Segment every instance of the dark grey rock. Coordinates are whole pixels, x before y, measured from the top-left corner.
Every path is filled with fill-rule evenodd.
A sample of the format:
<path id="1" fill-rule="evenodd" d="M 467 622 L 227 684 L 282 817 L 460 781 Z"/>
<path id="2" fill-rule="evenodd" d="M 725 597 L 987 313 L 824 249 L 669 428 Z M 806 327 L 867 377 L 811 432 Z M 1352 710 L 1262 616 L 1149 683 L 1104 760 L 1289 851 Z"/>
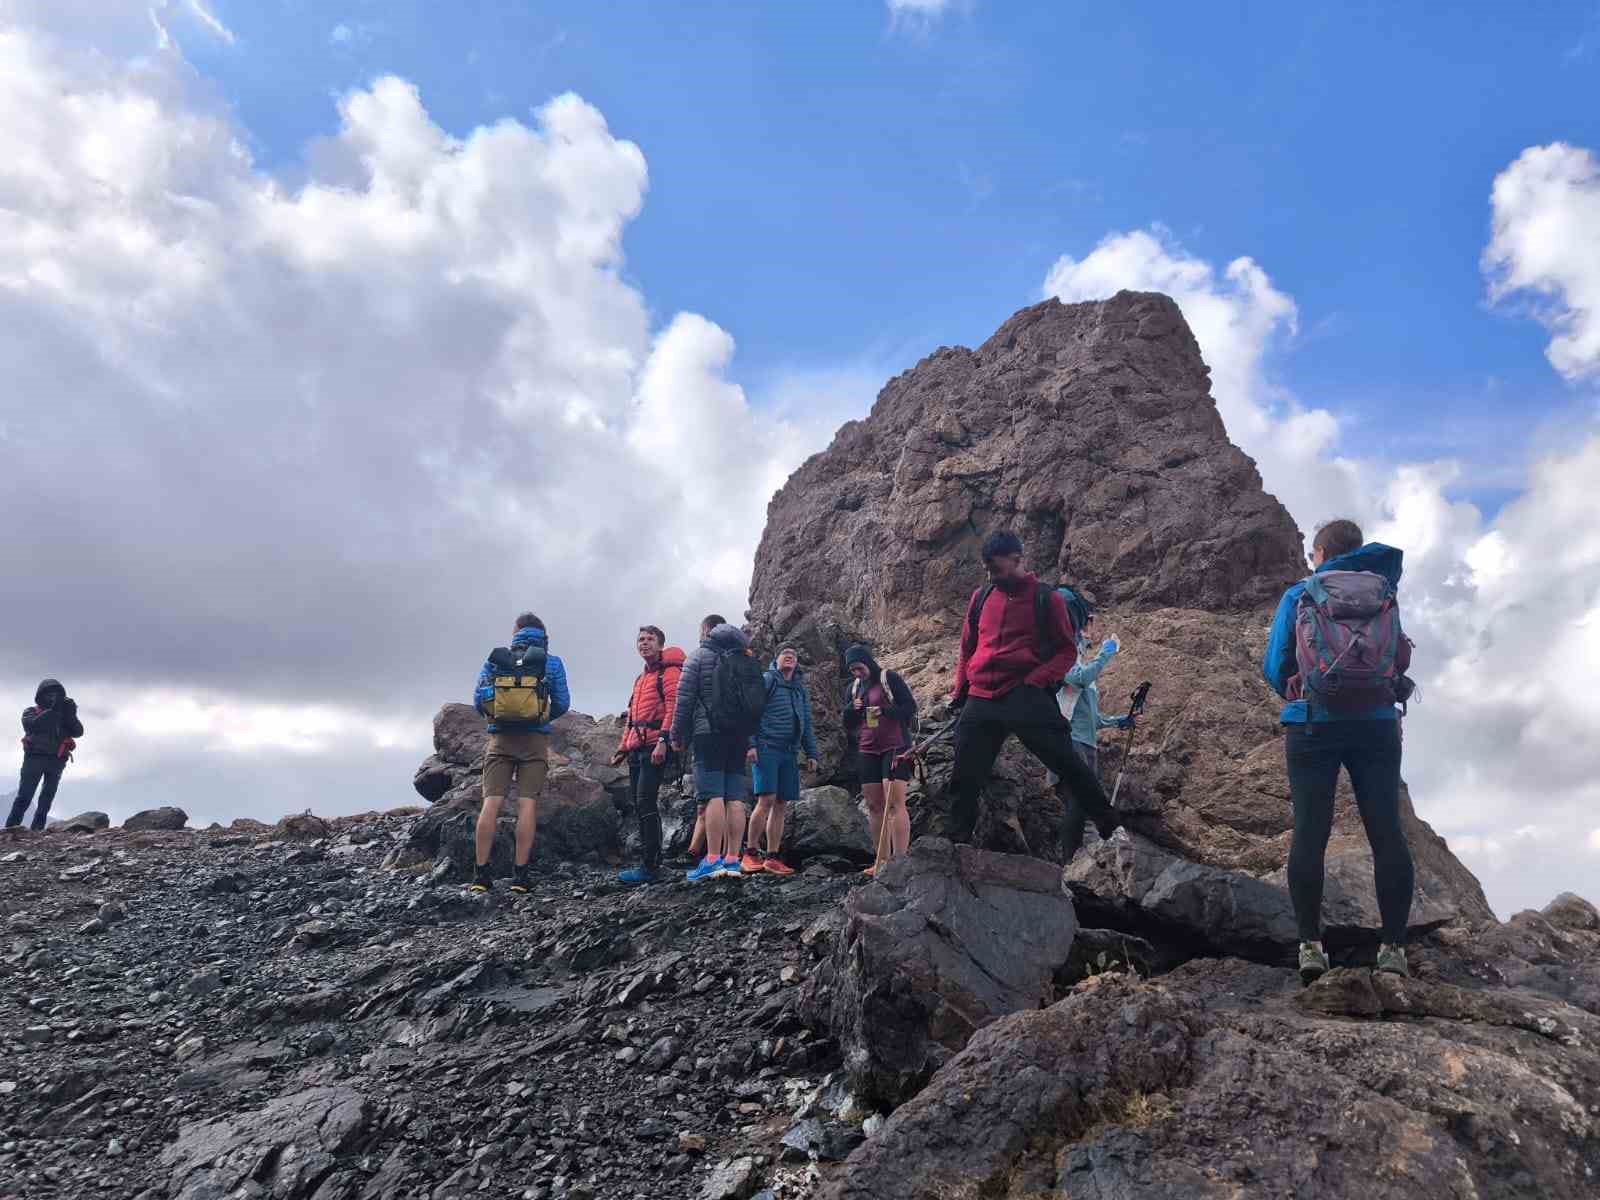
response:
<path id="1" fill-rule="evenodd" d="M 188 820 L 186 812 L 180 808 L 172 806 L 164 806 L 140 811 L 127 818 L 123 825 L 124 829 L 131 831 L 163 830 L 167 831 L 180 830 L 186 827 Z"/>
<path id="2" fill-rule="evenodd" d="M 870 863 L 875 855 L 866 814 L 845 789 L 832 786 L 804 789 L 797 801 L 788 806 L 783 845 L 783 857 L 797 867 L 819 858 L 834 858 L 863 863 Z"/>

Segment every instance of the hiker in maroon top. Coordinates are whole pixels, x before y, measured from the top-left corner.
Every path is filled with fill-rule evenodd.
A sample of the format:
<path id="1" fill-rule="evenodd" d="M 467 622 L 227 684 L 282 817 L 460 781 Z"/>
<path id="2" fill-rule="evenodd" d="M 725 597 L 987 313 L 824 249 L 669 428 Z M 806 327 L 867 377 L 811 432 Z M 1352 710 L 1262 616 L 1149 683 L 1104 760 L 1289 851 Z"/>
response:
<path id="1" fill-rule="evenodd" d="M 873 875 L 881 864 L 909 847 L 910 825 L 905 801 L 912 769 L 910 762 L 900 758 L 911 744 L 910 725 L 916 713 L 916 702 L 902 678 L 895 672 L 882 670 L 865 645 L 855 644 L 848 648 L 844 659 L 851 678 L 843 713 L 843 726 L 856 743 L 858 771 L 876 855 L 874 865 L 865 872 Z"/>
<path id="2" fill-rule="evenodd" d="M 1023 545 L 1015 533 L 1000 530 L 986 538 L 981 553 L 991 581 L 973 594 L 964 624 L 952 705 L 961 711 L 954 734 L 955 760 L 949 833 L 953 841 L 971 841 L 977 821 L 979 797 L 1006 738 L 1014 733 L 1028 750 L 1061 779 L 1071 798 L 1061 837 L 1068 862 L 1081 846 L 1083 824 L 1070 819 L 1075 812 L 1094 820 L 1102 837 L 1109 837 L 1119 823 L 1096 776 L 1071 748 L 1070 723 L 1062 716 L 1054 694 L 1058 683 L 1076 661 L 1076 634 L 1061 593 L 1022 569 Z"/>

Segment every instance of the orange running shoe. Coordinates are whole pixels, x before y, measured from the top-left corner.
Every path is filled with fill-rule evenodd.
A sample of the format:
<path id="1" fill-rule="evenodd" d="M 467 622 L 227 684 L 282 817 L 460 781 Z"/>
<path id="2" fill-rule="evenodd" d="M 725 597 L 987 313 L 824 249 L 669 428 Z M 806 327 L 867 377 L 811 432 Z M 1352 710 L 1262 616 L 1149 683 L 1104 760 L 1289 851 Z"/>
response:
<path id="1" fill-rule="evenodd" d="M 764 868 L 767 873 L 779 876 L 792 876 L 796 871 L 774 855 L 768 855 L 764 861 Z"/>
<path id="2" fill-rule="evenodd" d="M 743 856 L 740 862 L 741 871 L 745 874 L 759 873 L 766 869 L 765 859 L 753 856 L 748 850 Z"/>

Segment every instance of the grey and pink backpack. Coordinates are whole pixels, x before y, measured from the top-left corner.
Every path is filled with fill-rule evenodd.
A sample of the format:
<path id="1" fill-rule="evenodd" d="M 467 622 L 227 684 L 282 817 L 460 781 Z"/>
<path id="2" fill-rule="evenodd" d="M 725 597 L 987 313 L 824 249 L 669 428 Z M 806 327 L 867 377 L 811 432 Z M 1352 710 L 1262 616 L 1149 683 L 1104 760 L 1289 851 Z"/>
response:
<path id="1" fill-rule="evenodd" d="M 1405 673 L 1410 665 L 1412 644 L 1402 629 L 1395 587 L 1381 573 L 1360 571 L 1329 571 L 1307 577 L 1296 612 L 1295 649 L 1298 674 L 1290 685 L 1290 697 L 1304 699 L 1313 710 L 1318 708 L 1335 717 L 1357 716 L 1383 705 L 1405 704 L 1415 687 Z"/>

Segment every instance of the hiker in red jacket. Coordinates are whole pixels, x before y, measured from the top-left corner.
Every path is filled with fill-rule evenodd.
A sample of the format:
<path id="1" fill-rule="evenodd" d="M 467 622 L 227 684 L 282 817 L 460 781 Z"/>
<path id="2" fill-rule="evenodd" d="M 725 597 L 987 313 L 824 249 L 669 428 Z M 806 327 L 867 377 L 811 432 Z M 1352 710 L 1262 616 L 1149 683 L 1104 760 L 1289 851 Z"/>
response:
<path id="1" fill-rule="evenodd" d="M 1008 735 L 1015 734 L 1027 749 L 1061 779 L 1076 804 L 1094 820 L 1102 837 L 1109 837 L 1119 823 L 1095 775 L 1071 748 L 1070 727 L 1056 703 L 1055 688 L 1076 659 L 1076 635 L 1062 595 L 1023 569 L 1023 544 L 1014 532 L 1002 530 L 988 536 L 981 553 L 991 581 L 972 595 L 964 625 L 952 705 L 961 711 L 954 735 L 955 751 L 950 836 L 955 841 L 971 841 L 976 823 L 979 797 Z M 1075 837 L 1065 825 L 1062 834 L 1068 862 L 1082 844 L 1081 824 Z"/>
<path id="2" fill-rule="evenodd" d="M 618 876 L 622 883 L 636 885 L 660 882 L 662 830 L 658 806 L 659 790 L 671 756 L 666 729 L 673 716 L 685 654 L 681 648 L 665 646 L 665 633 L 655 625 L 640 626 L 635 646 L 645 666 L 633 685 L 625 720 L 625 729 L 613 759 L 613 765 L 629 764 L 629 798 L 639 821 L 643 866 L 625 870 Z"/>

